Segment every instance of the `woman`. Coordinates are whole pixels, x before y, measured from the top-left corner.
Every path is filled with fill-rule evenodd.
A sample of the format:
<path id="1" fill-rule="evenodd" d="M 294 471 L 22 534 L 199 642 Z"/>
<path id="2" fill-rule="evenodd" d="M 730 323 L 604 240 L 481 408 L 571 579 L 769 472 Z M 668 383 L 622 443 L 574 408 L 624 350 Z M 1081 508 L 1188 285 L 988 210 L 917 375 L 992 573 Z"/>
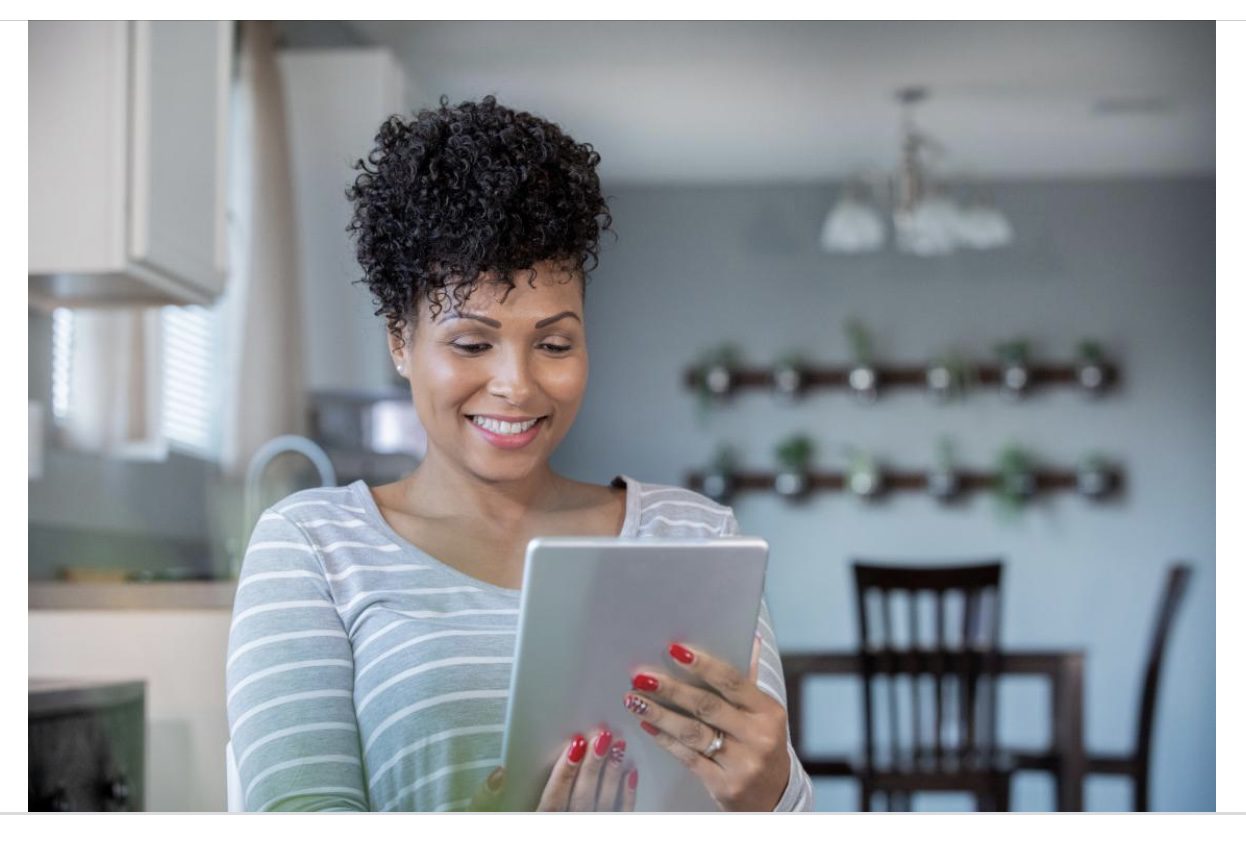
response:
<path id="1" fill-rule="evenodd" d="M 739 533 L 732 510 L 689 490 L 616 476 L 605 486 L 573 481 L 552 471 L 548 461 L 577 415 L 589 374 L 583 299 L 587 275 L 596 265 L 599 235 L 611 222 L 595 170 L 600 156 L 547 121 L 485 100 L 451 107 L 443 96 L 439 108 L 385 123 L 348 196 L 355 203 L 351 230 L 367 283 L 388 323 L 390 352 L 427 432 L 428 453 L 414 473 L 374 489 L 362 483 L 297 492 L 263 512 L 251 538 L 238 585 L 226 670 L 230 731 L 248 810 L 415 810 L 488 809 L 506 784 L 500 757 L 526 543 L 536 535 L 704 537 Z M 635 716 L 646 734 L 691 768 L 725 810 L 811 809 L 811 786 L 788 741 L 781 667 L 764 603 L 750 674 L 744 676 L 711 655 L 672 641 L 670 661 L 620 678 L 620 718 Z M 540 810 L 631 810 L 642 779 L 622 740 L 605 730 L 572 734 L 545 785 Z M 693 688 L 695 674 L 718 692 Z M 698 711 L 696 719 L 676 713 L 671 706 Z"/>

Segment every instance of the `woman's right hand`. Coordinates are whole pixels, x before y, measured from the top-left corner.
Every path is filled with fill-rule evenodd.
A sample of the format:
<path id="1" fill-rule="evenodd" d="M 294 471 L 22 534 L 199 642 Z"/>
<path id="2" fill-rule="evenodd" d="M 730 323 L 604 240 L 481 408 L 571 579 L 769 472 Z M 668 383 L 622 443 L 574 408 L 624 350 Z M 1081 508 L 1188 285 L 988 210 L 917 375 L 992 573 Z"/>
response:
<path id="1" fill-rule="evenodd" d="M 565 747 L 551 772 L 536 811 L 634 811 L 639 772 L 626 761 L 624 741 L 614 739 L 609 730 L 601 730 L 590 744 L 582 734 L 576 734 Z M 489 776 L 469 808 L 476 811 L 491 811 L 496 809 L 505 788 L 505 771 L 500 765 Z"/>

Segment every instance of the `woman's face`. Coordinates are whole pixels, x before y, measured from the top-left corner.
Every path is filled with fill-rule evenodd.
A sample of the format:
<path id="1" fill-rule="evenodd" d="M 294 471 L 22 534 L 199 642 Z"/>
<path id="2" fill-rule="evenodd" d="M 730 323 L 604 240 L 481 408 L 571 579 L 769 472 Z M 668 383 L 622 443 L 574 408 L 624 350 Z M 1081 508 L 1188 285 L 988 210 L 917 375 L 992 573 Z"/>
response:
<path id="1" fill-rule="evenodd" d="M 544 466 L 572 424 L 580 406 L 587 381 L 589 366 L 584 323 L 582 282 L 549 263 L 537 263 L 532 287 L 526 271 L 518 272 L 503 304 L 500 300 L 507 287 L 485 282 L 478 284 L 460 310 L 448 296 L 435 320 L 430 314 L 427 300 L 419 301 L 419 318 L 401 350 L 391 336 L 390 345 L 395 362 L 403 366 L 410 382 L 414 404 L 428 437 L 428 455 L 494 482 L 521 478 Z M 481 416 L 502 419 L 541 419 L 530 429 L 514 434 L 514 428 L 482 429 L 473 419 Z"/>

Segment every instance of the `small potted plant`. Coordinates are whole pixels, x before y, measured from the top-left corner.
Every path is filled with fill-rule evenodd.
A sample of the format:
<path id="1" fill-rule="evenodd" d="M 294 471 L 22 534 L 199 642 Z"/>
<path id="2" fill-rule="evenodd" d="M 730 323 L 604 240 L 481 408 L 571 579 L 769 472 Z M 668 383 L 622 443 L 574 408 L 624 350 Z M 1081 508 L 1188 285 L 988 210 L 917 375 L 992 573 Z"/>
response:
<path id="1" fill-rule="evenodd" d="M 1017 516 L 1026 502 L 1032 498 L 1037 488 L 1033 459 L 1028 452 L 1016 445 L 1010 445 L 1000 452 L 997 461 L 997 473 L 995 478 L 994 491 L 997 500 L 1006 515 Z"/>
<path id="2" fill-rule="evenodd" d="M 1109 461 L 1102 455 L 1098 453 L 1091 453 L 1079 462 L 1076 472 L 1076 486 L 1079 493 L 1090 499 L 1100 499 L 1108 495 L 1114 485 L 1115 477 L 1115 472 Z"/>
<path id="3" fill-rule="evenodd" d="M 694 367 L 699 406 L 703 412 L 729 397 L 737 384 L 738 378 L 737 372 L 741 365 L 741 354 L 738 346 L 732 343 L 725 343 L 704 353 Z"/>
<path id="4" fill-rule="evenodd" d="M 808 384 L 807 366 L 801 353 L 793 352 L 781 358 L 776 364 L 772 372 L 773 391 L 782 402 L 789 403 L 794 402 L 802 396 Z"/>
<path id="5" fill-rule="evenodd" d="M 1022 398 L 1031 381 L 1029 361 L 1029 343 L 1022 338 L 997 345 L 996 350 L 1001 362 L 1001 384 L 1004 395 L 1014 399 Z"/>
<path id="6" fill-rule="evenodd" d="M 1087 394 L 1098 395 L 1102 392 L 1107 383 L 1107 370 L 1104 352 L 1100 343 L 1092 340 L 1084 340 L 1078 344 L 1077 353 L 1076 374 L 1078 382 Z"/>
<path id="7" fill-rule="evenodd" d="M 710 467 L 704 476 L 702 483 L 702 487 L 705 494 L 716 501 L 725 504 L 734 495 L 736 488 L 735 474 L 738 462 L 736 451 L 730 445 L 724 444 L 718 447 L 711 461 Z"/>
<path id="8" fill-rule="evenodd" d="M 963 397 L 969 389 L 974 372 L 972 365 L 962 355 L 953 351 L 937 358 L 931 362 L 926 371 L 927 392 L 939 402 L 944 403 Z"/>
<path id="9" fill-rule="evenodd" d="M 780 469 L 775 478 L 774 485 L 775 491 L 781 495 L 790 499 L 802 498 L 809 492 L 811 485 L 809 474 L 809 468 L 815 448 L 812 439 L 805 435 L 797 433 L 780 442 L 776 447 L 775 453 Z"/>
<path id="10" fill-rule="evenodd" d="M 882 472 L 875 459 L 866 451 L 850 446 L 847 450 L 849 464 L 845 477 L 845 484 L 849 490 L 863 500 L 870 500 L 880 496 L 884 488 L 884 484 Z"/>
<path id="11" fill-rule="evenodd" d="M 928 492 L 939 501 L 944 503 L 949 502 L 957 496 L 961 489 L 961 482 L 956 469 L 953 443 L 949 436 L 944 435 L 938 441 L 936 466 L 927 473 L 926 482 Z"/>
<path id="12" fill-rule="evenodd" d="M 848 374 L 848 385 L 861 401 L 868 403 L 878 399 L 878 373 L 873 364 L 873 356 L 871 339 L 863 324 L 858 319 L 849 319 L 844 325 L 852 350 L 854 363 Z"/>

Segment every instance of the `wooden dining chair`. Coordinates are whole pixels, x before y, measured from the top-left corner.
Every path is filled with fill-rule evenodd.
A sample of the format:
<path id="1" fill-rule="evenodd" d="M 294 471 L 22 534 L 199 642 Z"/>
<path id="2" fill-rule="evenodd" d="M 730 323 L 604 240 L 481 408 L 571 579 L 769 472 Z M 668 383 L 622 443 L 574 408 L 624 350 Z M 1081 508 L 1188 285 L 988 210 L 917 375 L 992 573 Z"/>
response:
<path id="1" fill-rule="evenodd" d="M 854 771 L 860 785 L 860 810 L 870 811 L 875 793 L 883 793 L 888 809 L 910 809 L 912 794 L 921 791 L 965 791 L 974 795 L 979 811 L 1008 811 L 1012 766 L 995 744 L 1002 561 L 994 559 L 981 563 L 951 566 L 901 566 L 861 561 L 853 562 L 859 635 L 858 653 L 864 708 L 864 752 Z"/>
<path id="2" fill-rule="evenodd" d="M 1126 776 L 1133 782 L 1133 811 L 1149 811 L 1149 773 L 1151 765 L 1151 749 L 1161 665 L 1176 612 L 1182 600 L 1192 573 L 1191 565 L 1178 563 L 1170 566 L 1158 606 L 1150 641 L 1150 646 L 1142 680 L 1134 746 L 1128 754 L 1090 754 L 1087 758 L 1087 774 Z"/>

